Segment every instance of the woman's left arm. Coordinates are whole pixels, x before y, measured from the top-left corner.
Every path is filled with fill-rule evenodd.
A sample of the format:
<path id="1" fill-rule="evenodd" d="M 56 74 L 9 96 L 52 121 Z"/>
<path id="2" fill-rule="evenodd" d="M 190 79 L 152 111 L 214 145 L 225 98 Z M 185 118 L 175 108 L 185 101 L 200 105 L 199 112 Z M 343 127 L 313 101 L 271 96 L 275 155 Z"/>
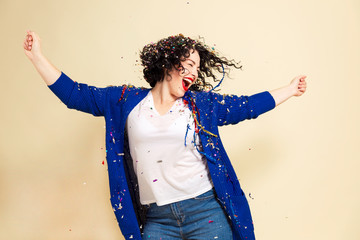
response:
<path id="1" fill-rule="evenodd" d="M 277 106 L 282 103 L 289 99 L 290 97 L 295 96 L 300 96 L 304 94 L 306 90 L 307 85 L 306 80 L 305 82 L 306 77 L 305 75 L 301 75 L 296 77 L 290 82 L 290 84 L 283 87 L 275 90 L 269 91 L 273 98 L 274 98 L 276 105 Z"/>
<path id="2" fill-rule="evenodd" d="M 218 126 L 230 124 L 235 124 L 246 119 L 255 119 L 260 115 L 271 110 L 288 99 L 293 96 L 301 96 L 306 90 L 306 86 L 305 75 L 300 75 L 292 80 L 289 85 L 283 87 L 272 91 L 267 91 L 249 96 L 221 95 L 213 93 L 205 98 L 205 102 L 209 99 L 213 99 L 214 107 L 218 121 Z"/>

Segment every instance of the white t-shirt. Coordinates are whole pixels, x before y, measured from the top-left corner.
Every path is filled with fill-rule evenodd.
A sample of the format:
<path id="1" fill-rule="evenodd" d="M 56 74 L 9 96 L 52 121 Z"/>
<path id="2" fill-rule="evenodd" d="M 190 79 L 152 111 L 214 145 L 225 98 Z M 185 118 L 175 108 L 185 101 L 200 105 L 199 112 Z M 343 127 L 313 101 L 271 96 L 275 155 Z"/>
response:
<path id="1" fill-rule="evenodd" d="M 181 98 L 177 100 L 170 110 L 165 115 L 160 115 L 155 108 L 151 91 L 149 91 L 148 95 L 132 110 L 127 119 L 127 127 L 130 151 L 133 161 L 134 169 L 138 179 L 140 194 L 140 200 L 141 204 L 148 204 L 156 202 L 159 206 L 191 198 L 199 195 L 209 190 L 213 187 L 209 174 L 205 157 L 201 156 L 194 146 L 194 130 L 195 126 L 193 117 L 189 109 L 183 102 Z M 198 137 L 196 143 L 200 148 Z"/>

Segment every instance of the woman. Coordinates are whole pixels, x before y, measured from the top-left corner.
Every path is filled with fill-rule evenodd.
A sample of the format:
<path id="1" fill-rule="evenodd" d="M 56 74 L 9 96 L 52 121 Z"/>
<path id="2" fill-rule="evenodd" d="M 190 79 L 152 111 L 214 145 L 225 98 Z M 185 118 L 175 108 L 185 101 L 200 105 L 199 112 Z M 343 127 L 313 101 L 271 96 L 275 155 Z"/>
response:
<path id="1" fill-rule="evenodd" d="M 220 95 L 213 92 L 214 87 L 206 81 L 205 77 L 216 79 L 214 71 L 225 74 L 225 67 L 241 68 L 236 62 L 218 57 L 216 53 L 200 42 L 187 38 L 182 35 L 172 36 L 145 46 L 140 55 L 142 61 L 144 77 L 152 89 L 139 88 L 128 86 L 98 88 L 75 82 L 52 65 L 41 52 L 40 39 L 36 33 L 28 31 L 24 44 L 25 53 L 51 90 L 70 108 L 105 117 L 107 158 L 112 206 L 125 239 L 230 239 L 255 239 L 249 206 L 219 136 L 218 126 L 237 123 L 243 120 L 253 118 L 272 109 L 293 96 L 301 96 L 306 90 L 306 76 L 302 75 L 294 78 L 289 85 L 269 92 L 264 92 L 249 96 Z"/>

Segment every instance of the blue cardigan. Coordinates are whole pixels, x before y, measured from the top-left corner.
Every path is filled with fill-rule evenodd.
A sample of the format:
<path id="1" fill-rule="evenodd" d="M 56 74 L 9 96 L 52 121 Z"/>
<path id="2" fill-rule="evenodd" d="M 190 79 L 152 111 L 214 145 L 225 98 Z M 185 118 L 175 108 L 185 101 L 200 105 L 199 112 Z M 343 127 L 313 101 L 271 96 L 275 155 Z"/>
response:
<path id="1" fill-rule="evenodd" d="M 111 86 L 103 88 L 98 88 L 75 82 L 62 72 L 58 80 L 49 87 L 58 98 L 69 108 L 89 113 L 95 116 L 104 116 L 106 124 L 106 145 L 111 201 L 112 206 L 122 233 L 126 239 L 142 239 L 142 228 L 146 220 L 146 211 L 140 203 L 136 176 L 132 167 L 131 157 L 129 151 L 125 125 L 129 113 L 148 93 L 151 89 L 139 88 L 130 85 L 116 86 Z M 210 173 L 218 199 L 231 220 L 234 240 L 248 240 L 255 239 L 253 224 L 249 206 L 245 195 L 241 188 L 237 177 L 219 136 L 218 126 L 237 123 L 243 120 L 255 118 L 259 115 L 275 108 L 275 101 L 269 92 L 264 92 L 249 96 L 222 95 L 211 92 L 197 92 L 187 91 L 183 98 L 191 110 L 195 113 L 198 120 L 199 135 L 202 145 L 202 154 L 206 156 Z"/>

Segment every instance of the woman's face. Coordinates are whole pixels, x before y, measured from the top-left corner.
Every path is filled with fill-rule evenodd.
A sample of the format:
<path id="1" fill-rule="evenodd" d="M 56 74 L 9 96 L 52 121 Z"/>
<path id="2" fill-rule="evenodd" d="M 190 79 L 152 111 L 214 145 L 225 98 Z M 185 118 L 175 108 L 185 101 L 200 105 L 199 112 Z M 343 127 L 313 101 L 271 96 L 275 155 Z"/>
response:
<path id="1" fill-rule="evenodd" d="M 200 58 L 199 53 L 195 50 L 192 51 L 190 51 L 190 56 L 181 62 L 182 66 L 183 67 L 178 69 L 174 68 L 169 73 L 171 77 L 172 78 L 164 76 L 169 86 L 170 93 L 178 98 L 184 96 L 185 93 L 196 80 L 198 76 L 198 71 L 200 67 Z"/>

